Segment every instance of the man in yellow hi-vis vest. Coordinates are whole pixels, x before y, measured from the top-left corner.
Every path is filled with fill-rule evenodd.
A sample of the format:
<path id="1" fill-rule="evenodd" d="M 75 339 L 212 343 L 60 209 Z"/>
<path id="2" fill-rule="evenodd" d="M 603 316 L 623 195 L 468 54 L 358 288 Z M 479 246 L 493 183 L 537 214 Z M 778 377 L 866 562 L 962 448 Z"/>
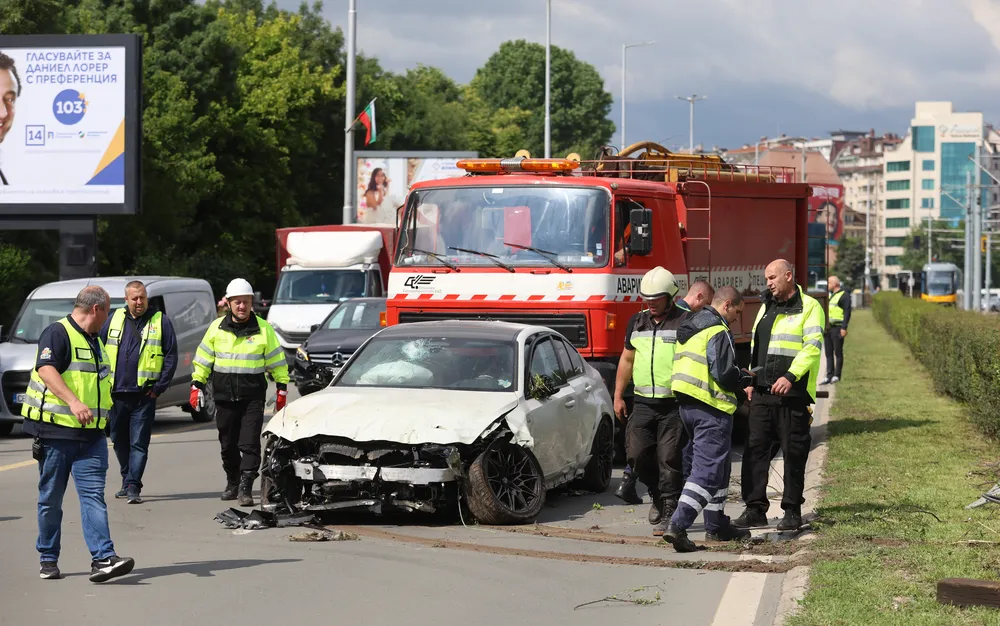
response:
<path id="1" fill-rule="evenodd" d="M 115 310 L 101 329 L 101 338 L 105 343 L 114 376 L 112 392 L 113 404 L 109 420 L 111 435 L 122 478 L 122 488 L 115 494 L 115 498 L 126 498 L 129 504 L 141 503 L 142 478 L 147 461 L 152 428 L 158 396 L 168 389 L 176 369 L 178 353 L 175 333 L 169 319 L 162 312 L 151 310 L 145 285 L 137 280 L 125 284 L 126 307 Z"/>
<path id="2" fill-rule="evenodd" d="M 277 386 L 275 413 L 283 408 L 287 400 L 288 369 L 284 353 L 272 326 L 252 311 L 253 292 L 249 281 L 237 278 L 229 283 L 225 295 L 231 310 L 211 324 L 196 352 L 190 403 L 197 410 L 202 403 L 207 384 L 211 381 L 221 448 L 222 462 L 228 481 L 221 500 L 239 499 L 240 506 L 253 506 L 252 490 L 261 465 L 261 439 L 264 405 L 268 384 L 265 374 L 270 374 Z"/>
<path id="3" fill-rule="evenodd" d="M 672 303 L 679 289 L 672 273 L 660 266 L 646 273 L 640 283 L 640 295 L 649 308 L 633 315 L 628 322 L 624 349 L 619 361 L 614 397 L 614 409 L 620 420 L 624 420 L 626 409 L 624 393 L 630 381 L 634 385 L 633 409 L 626 425 L 626 456 L 633 473 L 645 484 L 652 499 L 648 520 L 654 527 L 653 536 L 661 536 L 677 504 L 683 482 L 683 449 L 687 442 L 680 416 L 670 386 L 677 329 L 689 314 Z"/>
<path id="4" fill-rule="evenodd" d="M 751 383 L 751 376 L 737 366 L 734 340 L 728 327 L 742 315 L 743 297 L 733 286 L 722 286 L 714 295 L 711 305 L 685 320 L 678 331 L 671 387 L 679 405 L 680 414 L 692 447 L 692 467 L 683 487 L 678 506 L 662 536 L 679 552 L 692 552 L 697 548 L 687 536 L 687 530 L 703 510 L 706 538 L 711 541 L 725 541 L 750 538 L 750 531 L 733 527 L 723 511 L 729 487 L 731 467 L 730 454 L 734 412 L 745 399 L 744 388 Z"/>
<path id="5" fill-rule="evenodd" d="M 828 307 L 829 328 L 825 336 L 826 367 L 827 371 L 826 377 L 820 384 L 836 383 L 841 379 L 843 368 L 843 345 L 847 335 L 852 308 L 850 296 L 842 287 L 841 282 L 837 276 L 831 276 L 828 280 L 830 295 Z"/>
<path id="6" fill-rule="evenodd" d="M 764 269 L 768 290 L 762 294 L 762 303 L 752 330 L 751 358 L 756 374 L 753 386 L 745 390 L 751 399 L 748 420 L 748 438 L 743 456 L 741 487 L 746 510 L 733 524 L 743 528 L 767 526 L 768 497 L 767 486 L 773 443 L 779 441 L 784 461 L 784 486 L 781 504 L 785 516 L 777 525 L 778 530 L 795 530 L 800 527 L 806 463 L 811 444 L 809 405 L 815 402 L 824 330 L 826 322 L 822 306 L 795 283 L 791 263 L 779 258 Z"/>
<path id="7" fill-rule="evenodd" d="M 35 367 L 31 375 L 21 413 L 24 417 L 23 432 L 34 437 L 32 452 L 39 465 L 38 534 L 36 548 L 40 554 L 40 578 L 60 579 L 59 567 L 62 504 L 70 473 L 74 479 L 81 507 L 81 528 L 92 559 L 90 581 L 100 582 L 128 574 L 134 566 L 134 559 L 118 557 L 111 539 L 104 492 L 108 462 L 108 452 L 104 430 L 111 403 L 112 376 L 110 363 L 98 333 L 109 313 L 110 297 L 102 287 L 90 286 L 80 291 L 75 300 L 72 313 L 47 327 L 39 337 Z"/>

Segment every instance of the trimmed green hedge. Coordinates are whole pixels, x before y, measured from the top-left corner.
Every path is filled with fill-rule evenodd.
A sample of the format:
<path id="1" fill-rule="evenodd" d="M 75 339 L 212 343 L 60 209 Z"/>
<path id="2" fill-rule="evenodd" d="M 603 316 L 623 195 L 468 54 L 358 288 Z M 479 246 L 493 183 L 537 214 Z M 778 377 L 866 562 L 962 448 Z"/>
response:
<path id="1" fill-rule="evenodd" d="M 991 437 L 1000 436 L 1000 317 L 976 313 L 905 297 L 898 292 L 878 293 L 872 302 L 875 318 L 895 337 L 909 347 L 913 355 L 931 374 L 937 390 L 965 403 L 969 409 L 969 418 L 982 432 Z"/>

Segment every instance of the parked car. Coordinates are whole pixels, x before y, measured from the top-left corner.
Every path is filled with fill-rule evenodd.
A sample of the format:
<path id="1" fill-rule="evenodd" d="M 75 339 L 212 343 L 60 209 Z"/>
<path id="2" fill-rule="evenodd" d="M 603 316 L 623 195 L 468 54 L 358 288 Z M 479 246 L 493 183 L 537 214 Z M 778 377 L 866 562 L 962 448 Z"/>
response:
<path id="1" fill-rule="evenodd" d="M 164 312 L 172 322 L 178 341 L 178 366 L 171 385 L 157 400 L 157 408 L 180 406 L 193 415 L 194 421 L 205 422 L 214 419 L 215 409 L 210 393 L 206 394 L 206 406 L 197 412 L 189 406 L 189 394 L 195 351 L 211 322 L 216 319 L 216 301 L 209 283 L 200 279 L 174 277 L 141 276 L 137 277 L 103 277 L 53 282 L 37 287 L 25 300 L 9 333 L 0 331 L 0 383 L 2 390 L 0 401 L 0 436 L 9 435 L 15 424 L 22 422 L 21 405 L 35 361 L 39 336 L 47 326 L 72 312 L 74 300 L 81 289 L 89 285 L 97 285 L 106 289 L 111 297 L 112 310 L 125 306 L 124 285 L 133 280 L 140 280 L 146 285 L 150 309 Z"/>
<path id="2" fill-rule="evenodd" d="M 263 502 L 273 510 L 290 512 L 343 510 L 455 512 L 461 495 L 475 519 L 485 524 L 529 523 L 541 510 L 548 490 L 573 481 L 582 489 L 603 493 L 610 484 L 614 450 L 613 403 L 600 375 L 562 335 L 544 327 L 489 321 L 434 321 L 390 326 L 375 334 L 353 355 L 328 388 L 294 401 L 271 419 L 264 430 Z"/>
<path id="3" fill-rule="evenodd" d="M 302 396 L 326 387 L 350 357 L 362 344 L 381 328 L 381 315 L 386 311 L 386 298 L 354 298 L 341 303 L 319 324 L 312 326 L 310 337 L 298 347 L 292 369 L 295 384 Z"/>

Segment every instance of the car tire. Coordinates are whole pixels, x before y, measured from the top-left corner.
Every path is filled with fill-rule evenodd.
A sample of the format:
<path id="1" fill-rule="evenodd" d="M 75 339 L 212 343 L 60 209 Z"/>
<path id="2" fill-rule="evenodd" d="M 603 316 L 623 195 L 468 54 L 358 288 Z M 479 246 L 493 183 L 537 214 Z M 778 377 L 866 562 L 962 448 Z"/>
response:
<path id="1" fill-rule="evenodd" d="M 12 433 L 15 423 L 16 422 L 0 422 L 0 437 L 4 437 L 8 436 Z"/>
<path id="2" fill-rule="evenodd" d="M 466 498 L 470 512 L 481 524 L 494 525 L 522 524 L 529 523 L 541 512 L 546 496 L 542 470 L 537 460 L 529 450 L 510 442 L 495 440 L 473 462 L 469 468 L 466 489 Z M 512 489 L 510 484 L 513 480 L 520 483 Z"/>
<path id="3" fill-rule="evenodd" d="M 191 414 L 194 421 L 198 423 L 207 423 L 215 420 L 216 410 L 212 384 L 210 381 L 203 391 L 203 399 L 204 405 L 199 411 L 191 407 Z"/>
<path id="4" fill-rule="evenodd" d="M 596 493 L 604 493 L 611 484 L 613 465 L 615 457 L 615 442 L 614 427 L 610 417 L 603 416 L 599 425 L 592 444 L 591 458 L 586 467 L 583 476 L 576 481 L 576 486 L 581 489 Z"/>

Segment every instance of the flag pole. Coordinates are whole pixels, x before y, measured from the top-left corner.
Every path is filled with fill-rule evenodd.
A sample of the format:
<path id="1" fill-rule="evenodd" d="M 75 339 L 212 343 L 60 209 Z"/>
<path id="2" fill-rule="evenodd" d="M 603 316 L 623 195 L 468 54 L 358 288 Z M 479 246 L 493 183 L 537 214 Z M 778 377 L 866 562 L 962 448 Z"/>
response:
<path id="1" fill-rule="evenodd" d="M 355 114 L 356 32 L 357 7 L 356 0 L 350 0 L 347 29 L 347 53 L 345 113 L 345 119 L 350 120 Z M 342 224 L 350 224 L 355 222 L 355 215 L 354 198 L 356 183 L 354 170 L 355 166 L 354 149 L 354 122 L 351 122 L 345 130 L 344 194 L 344 205 L 342 211 Z"/>
<path id="2" fill-rule="evenodd" d="M 357 115 L 351 123 L 346 129 L 345 127 L 345 132 L 347 132 L 354 128 L 364 111 L 371 107 L 377 99 L 376 96 L 362 111 L 362 112 L 357 114 Z"/>

